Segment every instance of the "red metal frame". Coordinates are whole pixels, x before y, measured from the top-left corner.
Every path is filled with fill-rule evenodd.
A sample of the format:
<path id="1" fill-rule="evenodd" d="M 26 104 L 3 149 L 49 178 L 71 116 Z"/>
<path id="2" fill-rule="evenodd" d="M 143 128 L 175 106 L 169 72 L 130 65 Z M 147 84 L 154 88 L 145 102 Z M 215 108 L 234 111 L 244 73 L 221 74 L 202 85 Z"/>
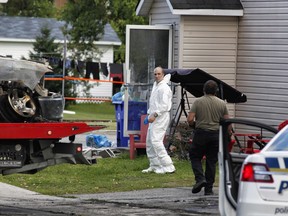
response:
<path id="1" fill-rule="evenodd" d="M 106 126 L 90 126 L 85 123 L 81 122 L 55 122 L 51 123 L 0 123 L 0 139 L 60 139 L 66 137 L 83 133 L 104 128 Z"/>

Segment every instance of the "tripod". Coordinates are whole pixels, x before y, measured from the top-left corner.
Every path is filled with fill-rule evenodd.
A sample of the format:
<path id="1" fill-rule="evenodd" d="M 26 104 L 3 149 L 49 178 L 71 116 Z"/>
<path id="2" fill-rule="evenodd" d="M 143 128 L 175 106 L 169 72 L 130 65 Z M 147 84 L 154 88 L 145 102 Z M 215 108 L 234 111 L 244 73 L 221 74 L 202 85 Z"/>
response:
<path id="1" fill-rule="evenodd" d="M 176 113 L 174 117 L 171 121 L 169 127 L 170 128 L 169 137 L 174 137 L 176 130 L 177 127 L 179 123 L 182 113 L 183 111 L 186 117 L 186 119 L 188 115 L 185 109 L 185 99 L 186 99 L 188 106 L 188 107 L 190 111 L 190 107 L 186 90 L 184 90 L 184 88 L 181 84 L 181 97 L 180 102 L 176 111 Z M 168 149 L 170 148 L 171 142 L 169 142 L 168 145 Z"/>

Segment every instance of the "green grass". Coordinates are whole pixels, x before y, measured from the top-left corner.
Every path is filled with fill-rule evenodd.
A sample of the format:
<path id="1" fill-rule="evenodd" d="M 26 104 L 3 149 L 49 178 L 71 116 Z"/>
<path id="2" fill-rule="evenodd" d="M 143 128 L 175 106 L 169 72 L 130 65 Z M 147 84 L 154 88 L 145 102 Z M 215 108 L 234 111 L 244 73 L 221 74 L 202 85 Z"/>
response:
<path id="1" fill-rule="evenodd" d="M 63 164 L 49 167 L 33 175 L 25 174 L 16 174 L 0 177 L 0 181 L 34 191 L 44 194 L 62 196 L 60 195 L 75 194 L 98 193 L 107 192 L 128 191 L 144 189 L 177 187 L 188 186 L 192 186 L 194 179 L 189 161 L 185 160 L 173 160 L 177 171 L 173 174 L 164 174 L 164 175 L 152 173 L 144 174 L 140 171 L 148 167 L 148 161 L 145 155 L 138 156 L 135 160 L 130 160 L 128 153 L 123 153 L 117 158 L 102 158 L 98 159 L 98 163 L 90 166 L 86 165 L 79 165 Z"/>
<path id="2" fill-rule="evenodd" d="M 105 103 L 97 104 L 83 104 L 69 105 L 67 109 L 66 110 L 75 112 L 75 114 L 64 114 L 64 121 L 84 121 L 88 123 L 86 124 L 93 125 L 102 125 L 107 126 L 103 129 L 108 130 L 116 130 L 115 108 L 115 104 L 114 106 L 111 102 L 103 102 Z"/>
<path id="3" fill-rule="evenodd" d="M 86 165 L 80 165 L 63 164 L 49 167 L 33 175 L 25 174 L 15 174 L 4 176 L 0 176 L 0 181 L 44 194 L 51 195 L 58 195 L 96 193 L 123 191 L 128 191 L 144 189 L 171 187 L 181 187 L 186 186 L 191 187 L 194 183 L 194 176 L 192 172 L 190 161 L 172 158 L 176 169 L 176 173 L 172 174 L 159 175 L 154 173 L 142 174 L 140 170 L 148 168 L 149 163 L 146 155 L 139 156 L 134 160 L 130 160 L 128 153 L 122 153 L 119 157 L 113 158 L 104 158 L 98 159 L 98 163 L 90 166 Z M 88 124 L 97 124 L 101 125 L 105 124 L 107 128 L 112 130 L 116 129 L 115 114 L 115 106 L 111 103 L 104 103 L 100 104 L 82 104 L 69 106 L 67 110 L 75 111 L 77 115 L 64 115 L 64 120 L 68 120 L 75 121 L 82 120 L 97 121 L 95 122 L 88 122 Z M 218 180 L 218 173 L 216 179 L 216 187 Z"/>
<path id="4" fill-rule="evenodd" d="M 97 104 L 85 104 L 69 105 L 67 109 L 65 110 L 74 111 L 76 112 L 75 116 L 74 114 L 64 114 L 64 120 L 69 120 L 69 121 L 73 120 L 94 121 L 99 121 L 103 120 L 107 121 L 108 120 L 115 121 L 115 106 L 110 102 L 103 102 L 105 103 Z"/>

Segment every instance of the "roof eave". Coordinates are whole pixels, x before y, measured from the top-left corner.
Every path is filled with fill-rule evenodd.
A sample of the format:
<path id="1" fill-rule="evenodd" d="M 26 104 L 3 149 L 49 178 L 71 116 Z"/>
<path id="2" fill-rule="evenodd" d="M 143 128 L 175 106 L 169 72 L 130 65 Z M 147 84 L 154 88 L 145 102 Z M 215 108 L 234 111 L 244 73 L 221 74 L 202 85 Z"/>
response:
<path id="1" fill-rule="evenodd" d="M 33 39 L 27 39 L 11 38 L 0 38 L 0 42 L 12 42 L 16 43 L 14 42 L 23 43 L 33 43 L 37 40 Z M 121 46 L 122 43 L 121 42 L 105 41 L 96 41 L 95 44 L 100 45 L 118 46 Z M 57 40 L 57 39 L 53 42 L 58 43 L 64 44 L 64 40 Z"/>
<path id="2" fill-rule="evenodd" d="M 172 12 L 172 14 L 177 15 L 199 15 L 216 16 L 243 16 L 244 14 L 243 10 L 241 9 L 237 10 L 217 9 L 189 9 L 185 10 L 181 9 L 174 9 Z"/>
<path id="3" fill-rule="evenodd" d="M 140 0 L 136 8 L 136 15 L 139 16 L 146 16 L 148 15 L 153 2 L 153 0 Z"/>
<path id="4" fill-rule="evenodd" d="M 141 12 L 141 9 L 144 3 L 144 0 L 140 0 L 136 8 L 136 15 L 139 16 Z"/>
<path id="5" fill-rule="evenodd" d="M 33 43 L 37 40 L 33 39 L 26 39 L 12 38 L 0 38 L 0 42 L 18 42 L 22 43 L 20 42 L 29 43 Z"/>
<path id="6" fill-rule="evenodd" d="M 96 41 L 95 44 L 100 45 L 108 45 L 117 46 L 121 46 L 122 43 L 120 42 L 116 42 L 102 41 Z"/>

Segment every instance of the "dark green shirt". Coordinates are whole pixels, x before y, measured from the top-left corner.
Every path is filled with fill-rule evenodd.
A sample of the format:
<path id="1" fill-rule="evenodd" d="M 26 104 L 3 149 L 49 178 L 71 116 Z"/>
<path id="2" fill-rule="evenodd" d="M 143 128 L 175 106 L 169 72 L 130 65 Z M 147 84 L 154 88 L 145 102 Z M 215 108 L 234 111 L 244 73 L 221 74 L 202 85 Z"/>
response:
<path id="1" fill-rule="evenodd" d="M 228 115 L 228 110 L 224 101 L 215 96 L 211 95 L 205 95 L 195 100 L 190 110 L 190 112 L 195 113 L 195 119 L 196 123 L 195 127 L 199 129 L 210 130 L 218 130 L 219 128 L 219 123 L 220 119 L 224 117 L 224 115 Z"/>

